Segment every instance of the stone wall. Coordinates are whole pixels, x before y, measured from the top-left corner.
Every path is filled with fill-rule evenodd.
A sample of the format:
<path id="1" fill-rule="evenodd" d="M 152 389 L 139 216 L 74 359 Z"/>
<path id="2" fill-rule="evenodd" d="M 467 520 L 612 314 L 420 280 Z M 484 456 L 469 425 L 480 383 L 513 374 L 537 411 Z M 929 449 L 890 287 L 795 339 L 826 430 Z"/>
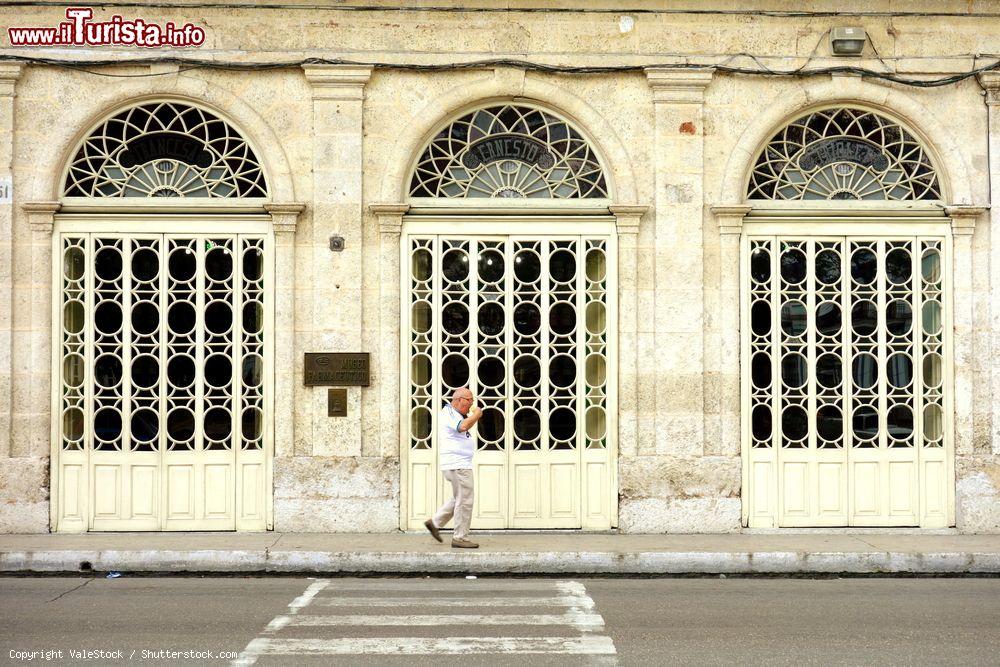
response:
<path id="1" fill-rule="evenodd" d="M 870 49 L 862 59 L 840 60 L 828 56 L 826 30 L 846 22 L 865 26 L 878 53 L 903 76 L 937 76 L 972 68 L 971 52 L 1000 53 L 1000 20 L 983 18 L 853 17 L 772 17 L 756 15 L 640 14 L 632 32 L 620 32 L 617 13 L 365 12 L 148 8 L 140 15 L 150 21 L 196 22 L 208 29 L 207 45 L 178 55 L 227 60 L 294 60 L 304 56 L 398 63 L 438 64 L 499 56 L 570 65 L 633 66 L 623 73 L 555 75 L 504 67 L 425 72 L 358 66 L 308 66 L 264 71 L 180 70 L 169 65 L 106 67 L 106 73 L 158 76 L 110 79 L 77 71 L 38 66 L 0 68 L 0 175 L 14 175 L 14 204 L 0 204 L 0 532 L 42 532 L 49 526 L 50 382 L 50 271 L 45 224 L 33 226 L 23 203 L 58 200 L 60 176 L 70 152 L 89 126 L 122 105 L 152 96 L 200 101 L 226 116 L 258 147 L 276 188 L 274 201 L 305 203 L 286 253 L 292 275 L 279 298 L 292 300 L 278 327 L 287 327 L 289 345 L 278 350 L 274 476 L 274 528 L 293 531 L 392 531 L 399 525 L 398 267 L 390 266 L 398 239 L 369 206 L 403 202 L 410 163 L 436 126 L 478 102 L 518 98 L 556 110 L 587 131 L 606 162 L 617 206 L 647 207 L 638 224 L 634 265 L 619 267 L 635 276 L 635 306 L 622 305 L 622 321 L 636 320 L 635 329 L 620 331 L 622 366 L 638 369 L 635 377 L 622 376 L 618 525 L 625 532 L 737 531 L 741 524 L 738 305 L 732 242 L 712 208 L 740 205 L 749 161 L 769 133 L 807 108 L 829 103 L 860 103 L 890 112 L 918 131 L 942 170 L 949 204 L 989 205 L 990 176 L 1000 179 L 1000 119 L 989 122 L 980 87 L 973 80 L 936 88 L 914 88 L 852 77 L 775 78 L 653 67 L 683 60 L 755 67 L 747 52 L 776 68 L 851 64 L 881 70 L 887 66 Z M 956 522 L 963 532 L 1000 531 L 1000 308 L 991 294 L 1000 289 L 1000 220 L 981 215 L 971 240 L 970 318 L 956 392 Z M 348 390 L 348 418 L 327 418 L 325 389 L 302 386 L 302 353 L 321 350 L 370 351 L 373 363 L 373 386 Z M 18 7 L 16 25 L 55 25 L 61 18 L 61 8 Z M 887 10 L 892 2 L 837 3 L 840 9 Z M 95 48 L 60 57 L 104 58 L 124 52 Z M 327 241 L 333 233 L 345 237 L 346 250 L 332 254 Z M 965 2 L 932 3 L 938 11 L 967 11 Z M 614 3 L 580 2 L 577 7 L 614 9 Z M 754 9 L 785 9 L 781 2 L 757 2 Z M 43 50 L 5 49 L 4 53 L 46 55 Z"/>

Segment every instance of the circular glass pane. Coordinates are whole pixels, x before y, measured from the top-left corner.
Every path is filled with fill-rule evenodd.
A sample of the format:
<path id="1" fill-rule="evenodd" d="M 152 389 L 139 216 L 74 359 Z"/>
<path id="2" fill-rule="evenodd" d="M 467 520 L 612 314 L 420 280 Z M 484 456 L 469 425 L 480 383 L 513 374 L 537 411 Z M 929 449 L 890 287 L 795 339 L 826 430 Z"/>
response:
<path id="1" fill-rule="evenodd" d="M 491 283 L 496 283 L 502 280 L 504 275 L 504 259 L 502 254 L 496 250 L 490 249 L 482 251 L 479 255 L 478 267 L 480 282 Z"/>
<path id="2" fill-rule="evenodd" d="M 242 258 L 243 264 L 243 274 L 246 281 L 252 283 L 261 279 L 263 272 L 263 253 L 257 248 L 250 248 L 245 251 Z"/>
<path id="3" fill-rule="evenodd" d="M 586 412 L 585 418 L 586 426 L 586 434 L 589 439 L 594 440 L 599 440 L 603 438 L 607 431 L 605 410 L 599 406 L 592 406 Z"/>
<path id="4" fill-rule="evenodd" d="M 911 384 L 913 372 L 912 362 L 909 356 L 903 353 L 898 353 L 890 355 L 887 361 L 887 379 L 890 385 L 898 389 L 906 388 Z"/>
<path id="5" fill-rule="evenodd" d="M 808 430 L 808 425 L 806 413 L 802 407 L 796 406 L 787 406 L 782 413 L 782 434 L 786 440 L 795 441 L 799 441 L 806 437 Z"/>
<path id="6" fill-rule="evenodd" d="M 116 441 L 120 436 L 122 431 L 122 418 L 119 412 L 113 408 L 101 408 L 94 413 L 94 435 L 99 439 L 106 442 Z"/>
<path id="7" fill-rule="evenodd" d="M 469 325 L 469 316 L 467 307 L 463 303 L 457 302 L 450 302 L 442 309 L 442 325 L 446 332 L 453 335 L 459 335 L 465 333 Z"/>
<path id="8" fill-rule="evenodd" d="M 852 431 L 855 439 L 862 441 L 868 441 L 877 437 L 879 428 L 878 421 L 878 415 L 875 409 L 868 407 L 863 407 L 854 411 L 852 421 Z"/>
<path id="9" fill-rule="evenodd" d="M 152 248 L 144 247 L 133 252 L 131 260 L 132 274 L 133 278 L 140 282 L 149 282 L 155 279 L 159 273 L 159 257 Z"/>
<path id="10" fill-rule="evenodd" d="M 755 248 L 751 253 L 750 269 L 752 281 L 759 283 L 765 283 L 769 281 L 771 276 L 771 261 L 770 254 L 765 248 Z"/>
<path id="11" fill-rule="evenodd" d="M 64 320 L 63 325 L 65 331 L 70 334 L 75 335 L 81 333 L 84 327 L 85 313 L 85 309 L 82 302 L 75 300 L 70 300 L 64 306 L 64 311 L 63 316 Z"/>
<path id="12" fill-rule="evenodd" d="M 870 249 L 862 248 L 854 252 L 851 258 L 851 275 L 854 282 L 861 285 L 866 285 L 871 284 L 875 280 L 877 272 L 877 260 L 875 255 Z"/>
<path id="13" fill-rule="evenodd" d="M 816 361 L 816 378 L 820 386 L 830 389 L 834 389 L 840 386 L 842 379 L 842 365 L 841 360 L 836 354 L 826 353 L 819 356 Z"/>
<path id="14" fill-rule="evenodd" d="M 504 383 L 505 379 L 504 365 L 502 360 L 494 356 L 488 356 L 479 360 L 478 369 L 478 378 L 480 386 L 485 387 L 499 387 Z"/>
<path id="15" fill-rule="evenodd" d="M 538 256 L 532 251 L 523 250 L 517 253 L 514 259 L 514 272 L 517 279 L 523 283 L 533 283 L 539 279 L 540 275 L 540 261 Z"/>
<path id="16" fill-rule="evenodd" d="M 421 300 L 413 303 L 411 315 L 411 325 L 413 330 L 417 333 L 427 333 L 431 327 L 431 307 L 429 303 Z"/>
<path id="17" fill-rule="evenodd" d="M 84 359 L 80 354 L 72 353 L 65 356 L 63 363 L 63 382 L 68 387 L 78 387 L 82 385 L 85 377 L 84 364 Z"/>
<path id="18" fill-rule="evenodd" d="M 107 282 L 112 282 L 118 279 L 122 273 L 122 258 L 120 253 L 116 248 L 110 247 L 105 247 L 98 251 L 95 258 L 95 273 L 100 280 Z"/>
<path id="19" fill-rule="evenodd" d="M 853 306 L 851 314 L 852 320 L 852 327 L 856 335 L 865 337 L 870 336 L 876 331 L 878 319 L 878 315 L 876 306 L 873 302 L 866 300 L 856 302 Z"/>
<path id="20" fill-rule="evenodd" d="M 785 387 L 794 389 L 804 386 L 808 379 L 807 362 L 805 356 L 799 353 L 789 353 L 784 356 L 781 361 L 781 371 L 782 383 Z"/>
<path id="21" fill-rule="evenodd" d="M 940 406 L 935 404 L 930 404 L 925 407 L 923 413 L 923 434 L 926 441 L 936 441 L 941 439 L 943 434 L 943 428 L 942 411 Z"/>
<path id="22" fill-rule="evenodd" d="M 213 301 L 207 307 L 205 311 L 205 325 L 209 332 L 217 335 L 221 335 L 229 332 L 233 324 L 233 313 L 232 308 L 229 303 L 222 301 Z"/>
<path id="23" fill-rule="evenodd" d="M 490 442 L 496 442 L 501 441 L 504 435 L 504 424 L 503 413 L 498 409 L 494 407 L 488 407 L 483 410 L 483 414 L 478 423 L 478 435 L 480 439 Z"/>
<path id="24" fill-rule="evenodd" d="M 550 308 L 549 315 L 549 323 L 551 331 L 557 335 L 567 335 L 574 331 L 576 324 L 576 313 L 575 309 L 571 304 L 564 302 L 559 302 Z"/>
<path id="25" fill-rule="evenodd" d="M 773 431 L 772 415 L 770 407 L 766 405 L 758 405 L 753 408 L 751 415 L 752 425 L 752 435 L 755 440 L 767 442 L 771 439 Z"/>
<path id="26" fill-rule="evenodd" d="M 895 248 L 888 252 L 885 259 L 886 269 L 886 277 L 892 283 L 898 285 L 904 284 L 910 281 L 912 274 L 912 260 L 908 251 L 902 248 Z"/>
<path id="27" fill-rule="evenodd" d="M 69 247 L 64 254 L 64 274 L 67 279 L 73 281 L 79 280 L 84 276 L 85 259 L 83 250 L 78 247 Z"/>
<path id="28" fill-rule="evenodd" d="M 941 270 L 940 253 L 936 250 L 932 249 L 924 252 L 921 263 L 921 269 L 923 280 L 928 283 L 932 284 L 936 283 L 940 280 Z"/>
<path id="29" fill-rule="evenodd" d="M 833 285 L 838 283 L 841 278 L 841 259 L 839 253 L 833 250 L 827 249 L 817 253 L 814 260 L 816 277 L 820 282 L 826 285 Z"/>
<path id="30" fill-rule="evenodd" d="M 424 282 L 431 278 L 432 268 L 432 257 L 430 251 L 424 248 L 420 248 L 413 253 L 411 263 L 411 270 L 413 278 L 418 281 Z"/>
<path id="31" fill-rule="evenodd" d="M 171 331 L 178 336 L 182 336 L 190 333 L 194 329 L 196 318 L 195 311 L 192 305 L 184 301 L 179 301 L 170 305 L 168 312 L 168 325 Z"/>
<path id="32" fill-rule="evenodd" d="M 854 357 L 852 364 L 852 376 L 855 387 L 862 389 L 868 389 L 876 384 L 878 377 L 878 363 L 876 357 L 869 353 L 861 353 Z"/>
<path id="33" fill-rule="evenodd" d="M 587 331 L 591 334 L 599 334 L 604 332 L 606 325 L 606 309 L 604 303 L 593 301 L 587 304 L 585 314 Z"/>
<path id="34" fill-rule="evenodd" d="M 549 417 L 549 433 L 554 439 L 562 441 L 570 440 L 575 436 L 576 432 L 577 422 L 575 413 L 571 409 L 564 407 L 560 407 L 550 412 Z"/>
<path id="35" fill-rule="evenodd" d="M 186 408 L 176 408 L 171 410 L 167 417 L 167 435 L 172 441 L 179 442 L 185 442 L 189 440 L 193 437 L 195 429 L 195 424 L 194 415 L 192 411 Z"/>
<path id="36" fill-rule="evenodd" d="M 264 363 L 262 357 L 256 354 L 247 354 L 242 361 L 242 382 L 244 386 L 248 388 L 257 387 L 261 385 L 263 378 Z"/>
<path id="37" fill-rule="evenodd" d="M 550 358 L 549 363 L 549 378 L 550 382 L 554 387 L 563 388 L 567 388 L 573 386 L 576 381 L 576 363 L 574 358 L 566 354 L 559 354 Z"/>
<path id="38" fill-rule="evenodd" d="M 587 252 L 586 259 L 586 273 L 588 280 L 595 283 L 599 283 L 605 279 L 607 270 L 606 265 L 606 257 L 604 251 L 599 249 L 593 248 Z"/>
<path id="39" fill-rule="evenodd" d="M 772 370 L 770 358 L 766 353 L 758 353 L 753 356 L 751 364 L 751 376 L 753 385 L 758 388 L 770 388 L 772 381 Z"/>
<path id="40" fill-rule="evenodd" d="M 521 303 L 514 309 L 514 326 L 517 332 L 523 336 L 531 336 L 538 332 L 540 325 L 540 316 L 539 311 L 536 305 L 531 303 Z"/>
<path id="41" fill-rule="evenodd" d="M 929 335 L 935 335 L 940 332 L 942 328 L 941 321 L 941 310 L 940 303 L 936 301 L 925 301 L 922 307 L 922 319 L 924 332 Z"/>
<path id="42" fill-rule="evenodd" d="M 940 355 L 936 353 L 927 353 L 923 359 L 923 381 L 925 386 L 930 388 L 939 386 L 942 381 L 942 359 Z"/>
<path id="43" fill-rule="evenodd" d="M 158 329 L 159 323 L 159 311 L 157 305 L 149 301 L 140 301 L 132 306 L 131 320 L 133 332 L 139 335 L 149 335 L 153 333 Z"/>
<path id="44" fill-rule="evenodd" d="M 194 361 L 190 356 L 184 355 L 172 355 L 169 360 L 167 368 L 168 382 L 173 386 L 177 388 L 186 388 L 193 384 L 195 377 L 195 365 Z"/>
<path id="45" fill-rule="evenodd" d="M 816 326 L 821 336 L 834 336 L 840 333 L 842 323 L 841 310 L 840 306 L 836 303 L 831 301 L 825 301 L 818 305 L 816 311 Z"/>
<path id="46" fill-rule="evenodd" d="M 794 337 L 800 336 L 805 332 L 807 320 L 805 305 L 801 302 L 796 300 L 787 302 L 781 307 L 780 316 L 782 329 L 787 336 Z"/>
<path id="47" fill-rule="evenodd" d="M 219 442 L 228 440 L 232 432 L 232 419 L 228 411 L 220 407 L 213 407 L 206 411 L 204 417 L 204 431 L 207 438 L 212 441 Z"/>
<path id="48" fill-rule="evenodd" d="M 521 408 L 514 413 L 514 433 L 518 440 L 525 442 L 529 442 L 533 441 L 539 437 L 541 431 L 539 414 L 533 409 L 529 408 Z"/>
<path id="49" fill-rule="evenodd" d="M 887 422 L 888 436 L 896 440 L 908 440 L 912 437 L 913 431 L 913 412 L 907 405 L 896 405 L 889 410 L 887 416 Z"/>
<path id="50" fill-rule="evenodd" d="M 177 248 L 170 253 L 168 265 L 168 270 L 171 280 L 178 282 L 188 282 L 194 277 L 196 269 L 196 257 L 193 251 L 188 248 Z"/>
<path id="51" fill-rule="evenodd" d="M 218 354 L 213 354 L 208 356 L 205 362 L 205 379 L 206 383 L 213 387 L 220 388 L 226 388 L 232 383 L 232 363 L 228 355 Z"/>
<path id="52" fill-rule="evenodd" d="M 540 365 L 538 359 L 533 356 L 527 355 L 522 355 L 517 358 L 514 363 L 514 380 L 518 386 L 525 389 L 534 387 L 540 383 Z"/>
<path id="53" fill-rule="evenodd" d="M 95 312 L 95 327 L 101 333 L 107 335 L 113 335 L 120 331 L 122 327 L 123 318 L 121 306 L 117 303 L 112 301 L 105 301 L 98 306 Z M 68 305 L 80 302 L 70 302 Z"/>
<path id="54" fill-rule="evenodd" d="M 800 249 L 792 248 L 782 252 L 780 259 L 780 271 L 782 279 L 789 284 L 796 284 L 800 283 L 805 279 L 807 270 L 806 259 L 805 255 Z"/>
<path id="55" fill-rule="evenodd" d="M 122 379 L 123 373 L 123 368 L 121 360 L 116 356 L 109 354 L 104 354 L 97 358 L 94 365 L 94 376 L 97 383 L 103 388 L 110 389 L 118 386 Z"/>
<path id="56" fill-rule="evenodd" d="M 411 361 L 411 382 L 416 385 L 421 386 L 426 386 L 431 381 L 431 360 L 427 355 L 421 354 L 416 354 Z"/>
<path id="57" fill-rule="evenodd" d="M 424 406 L 415 407 L 411 414 L 411 433 L 415 439 L 423 440 L 429 437 L 431 432 L 431 412 Z"/>
<path id="58" fill-rule="evenodd" d="M 76 441 L 82 439 L 84 428 L 84 415 L 82 410 L 73 406 L 63 413 L 63 425 L 62 430 L 64 438 L 71 441 Z"/>
<path id="59" fill-rule="evenodd" d="M 468 361 L 460 355 L 456 354 L 449 354 L 442 360 L 442 378 L 446 385 L 453 389 L 458 389 L 467 385 L 469 378 L 469 368 Z"/>
<path id="60" fill-rule="evenodd" d="M 549 266 L 550 276 L 555 283 L 567 283 L 574 280 L 576 276 L 576 258 L 570 251 L 563 249 L 550 253 L 549 262 Z"/>
<path id="61" fill-rule="evenodd" d="M 751 308 L 751 330 L 756 335 L 762 336 L 768 334 L 771 328 L 771 309 L 768 302 L 762 300 L 754 303 Z"/>
<path id="62" fill-rule="evenodd" d="M 478 313 L 478 326 L 483 335 L 490 337 L 500 334 L 504 328 L 504 311 L 502 306 L 495 302 L 489 302 L 480 306 Z"/>
<path id="63" fill-rule="evenodd" d="M 585 364 L 586 380 L 589 387 L 600 387 L 604 385 L 606 378 L 606 360 L 602 354 L 594 353 L 587 356 Z"/>
<path id="64" fill-rule="evenodd" d="M 886 325 L 891 335 L 898 336 L 902 336 L 907 334 L 910 330 L 912 326 L 912 309 L 909 303 L 903 300 L 898 299 L 892 301 L 887 305 L 886 312 Z"/>
<path id="65" fill-rule="evenodd" d="M 158 415 L 154 410 L 143 408 L 133 412 L 130 419 L 130 426 L 131 436 L 133 440 L 143 443 L 147 443 L 153 440 L 158 436 L 159 430 L 159 420 Z"/>
<path id="66" fill-rule="evenodd" d="M 469 261 L 468 257 L 464 252 L 454 249 L 446 252 L 442 259 L 442 265 L 444 277 L 450 282 L 455 283 L 463 282 L 468 277 L 469 269 Z"/>
<path id="67" fill-rule="evenodd" d="M 242 312 L 242 324 L 245 334 L 255 334 L 261 331 L 263 327 L 264 311 L 261 303 L 254 301 L 249 301 L 243 305 Z"/>
<path id="68" fill-rule="evenodd" d="M 843 420 L 841 411 L 837 407 L 830 405 L 826 405 L 819 408 L 817 412 L 817 433 L 822 440 L 835 443 L 841 440 L 843 433 Z"/>
<path id="69" fill-rule="evenodd" d="M 243 439 L 250 441 L 255 441 L 260 438 L 262 431 L 263 413 L 258 407 L 248 407 L 243 412 L 241 416 L 241 431 Z"/>
<path id="70" fill-rule="evenodd" d="M 132 384 L 139 388 L 148 389 L 158 385 L 160 368 L 158 359 L 152 355 L 146 354 L 142 354 L 133 358 L 131 365 L 131 376 Z"/>
<path id="71" fill-rule="evenodd" d="M 228 250 L 221 246 L 215 246 L 209 250 L 205 258 L 205 268 L 208 276 L 212 281 L 221 282 L 228 280 L 231 276 L 233 271 L 233 261 L 232 256 Z"/>

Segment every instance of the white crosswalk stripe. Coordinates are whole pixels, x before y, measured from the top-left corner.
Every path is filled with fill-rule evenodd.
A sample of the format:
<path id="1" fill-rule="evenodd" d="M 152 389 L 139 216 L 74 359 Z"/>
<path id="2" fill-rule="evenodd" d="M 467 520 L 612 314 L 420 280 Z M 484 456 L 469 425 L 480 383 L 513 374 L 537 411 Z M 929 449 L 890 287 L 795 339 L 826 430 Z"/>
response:
<path id="1" fill-rule="evenodd" d="M 233 665 L 252 665 L 263 660 L 331 656 L 488 655 L 591 656 L 615 663 L 616 650 L 612 638 L 600 634 L 606 626 L 582 583 L 570 581 L 484 580 L 323 580 L 314 581 L 245 648 Z M 362 613 L 366 608 L 376 613 Z"/>

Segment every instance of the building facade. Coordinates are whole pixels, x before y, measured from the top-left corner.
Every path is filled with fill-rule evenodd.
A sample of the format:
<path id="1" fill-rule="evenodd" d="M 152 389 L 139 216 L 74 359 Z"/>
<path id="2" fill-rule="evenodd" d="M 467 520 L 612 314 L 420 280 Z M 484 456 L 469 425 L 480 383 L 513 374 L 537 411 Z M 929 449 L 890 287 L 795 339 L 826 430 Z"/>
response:
<path id="1" fill-rule="evenodd" d="M 149 6 L 94 9 L 94 22 L 133 12 L 149 23 L 200 26 L 205 43 L 191 48 L 18 47 L 4 40 L 0 69 L 0 399 L 0 530 L 5 532 L 179 530 L 379 531 L 417 530 L 447 492 L 437 469 L 437 414 L 452 390 L 468 384 L 485 413 L 477 429 L 475 528 L 709 532 L 762 528 L 877 526 L 1000 532 L 1000 296 L 1000 214 L 989 207 L 1000 182 L 1000 74 L 981 53 L 1000 53 L 1000 4 L 920 3 L 902 13 L 890 2 L 809 3 L 798 13 L 764 1 L 744 11 L 709 1 L 692 11 L 613 3 L 445 3 L 420 10 L 387 0 L 356 6 Z M 6 14 L 8 26 L 55 26 L 67 19 L 60 7 L 20 7 Z M 866 30 L 860 56 L 833 56 L 830 31 L 847 25 Z M 323 372 L 330 357 L 305 359 L 315 353 L 352 353 L 347 365 Z"/>

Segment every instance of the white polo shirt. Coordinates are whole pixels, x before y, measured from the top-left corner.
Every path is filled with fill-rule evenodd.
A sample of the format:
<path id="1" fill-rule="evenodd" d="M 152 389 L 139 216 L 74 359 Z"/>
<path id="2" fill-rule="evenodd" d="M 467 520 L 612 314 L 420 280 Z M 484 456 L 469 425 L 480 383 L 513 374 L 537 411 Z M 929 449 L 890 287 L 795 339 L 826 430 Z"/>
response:
<path id="1" fill-rule="evenodd" d="M 439 416 L 439 470 L 472 469 L 472 459 L 475 449 L 475 439 L 469 431 L 459 431 L 458 427 L 465 418 L 454 408 L 449 404 L 444 407 Z"/>

